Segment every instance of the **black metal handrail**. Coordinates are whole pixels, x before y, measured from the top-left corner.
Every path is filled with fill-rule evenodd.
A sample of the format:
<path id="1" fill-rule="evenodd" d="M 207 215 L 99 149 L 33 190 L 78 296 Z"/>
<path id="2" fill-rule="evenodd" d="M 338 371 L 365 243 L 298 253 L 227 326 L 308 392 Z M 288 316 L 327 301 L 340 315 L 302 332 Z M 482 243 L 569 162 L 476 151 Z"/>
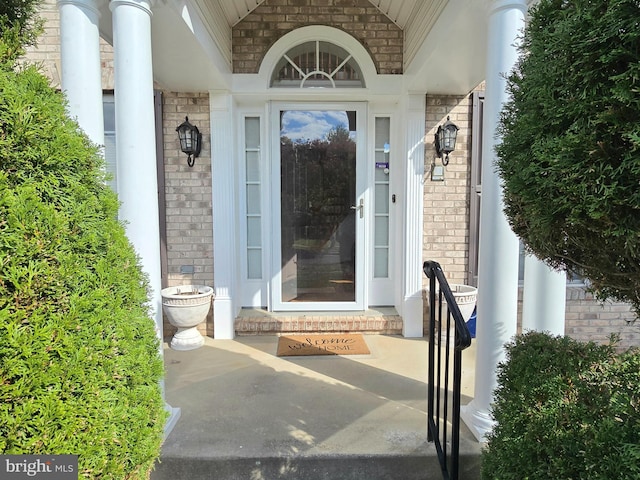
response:
<path id="1" fill-rule="evenodd" d="M 434 442 L 444 480 L 458 480 L 459 468 L 460 414 L 462 351 L 471 345 L 471 334 L 463 318 L 452 291 L 439 264 L 434 261 L 426 261 L 423 265 L 423 271 L 429 279 L 429 333 L 428 402 L 428 442 Z M 453 350 L 453 378 L 450 390 L 450 363 Z M 445 318 L 443 318 L 443 305 L 446 306 Z M 453 339 L 450 338 L 452 326 L 454 331 Z"/>

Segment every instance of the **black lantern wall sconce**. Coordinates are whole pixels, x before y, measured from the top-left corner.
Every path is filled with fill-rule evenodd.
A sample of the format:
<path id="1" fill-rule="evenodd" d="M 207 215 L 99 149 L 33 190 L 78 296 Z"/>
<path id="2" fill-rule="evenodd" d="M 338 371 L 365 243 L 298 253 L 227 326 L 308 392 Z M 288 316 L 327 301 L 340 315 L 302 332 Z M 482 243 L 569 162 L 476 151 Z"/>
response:
<path id="1" fill-rule="evenodd" d="M 195 158 L 199 156 L 201 150 L 202 136 L 197 127 L 189 123 L 188 117 L 185 117 L 185 122 L 184 122 L 176 128 L 179 138 L 181 151 L 188 155 L 187 162 L 189 167 L 193 167 L 195 162 Z"/>
<path id="2" fill-rule="evenodd" d="M 451 122 L 449 116 L 447 116 L 447 120 L 444 124 L 439 126 L 435 135 L 435 145 L 437 156 L 442 159 L 442 163 L 445 167 L 449 162 L 449 154 L 455 150 L 457 134 L 459 129 L 455 124 Z"/>

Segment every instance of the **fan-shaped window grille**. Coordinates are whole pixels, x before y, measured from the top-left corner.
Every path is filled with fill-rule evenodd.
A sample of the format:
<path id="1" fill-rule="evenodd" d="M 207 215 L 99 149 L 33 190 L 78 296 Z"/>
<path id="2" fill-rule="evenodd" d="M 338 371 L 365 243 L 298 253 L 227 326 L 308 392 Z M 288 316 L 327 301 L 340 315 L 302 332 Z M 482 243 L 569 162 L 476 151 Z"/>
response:
<path id="1" fill-rule="evenodd" d="M 361 88 L 365 86 L 361 70 L 354 58 L 344 49 L 331 43 L 319 41 L 312 41 L 295 46 L 284 55 L 277 64 L 272 74 L 271 87 L 312 88 Z"/>

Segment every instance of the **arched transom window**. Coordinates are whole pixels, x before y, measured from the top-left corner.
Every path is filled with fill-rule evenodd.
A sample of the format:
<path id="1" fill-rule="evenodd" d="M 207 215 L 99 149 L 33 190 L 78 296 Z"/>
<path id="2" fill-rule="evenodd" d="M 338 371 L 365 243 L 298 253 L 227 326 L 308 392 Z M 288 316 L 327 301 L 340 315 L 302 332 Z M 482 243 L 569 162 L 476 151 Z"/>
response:
<path id="1" fill-rule="evenodd" d="M 364 80 L 360 67 L 351 54 L 341 47 L 328 42 L 318 41 L 310 41 L 298 45 L 290 49 L 280 60 L 272 72 L 271 81 L 271 87 L 311 88 L 343 88 L 347 87 L 358 88 L 364 88 Z"/>

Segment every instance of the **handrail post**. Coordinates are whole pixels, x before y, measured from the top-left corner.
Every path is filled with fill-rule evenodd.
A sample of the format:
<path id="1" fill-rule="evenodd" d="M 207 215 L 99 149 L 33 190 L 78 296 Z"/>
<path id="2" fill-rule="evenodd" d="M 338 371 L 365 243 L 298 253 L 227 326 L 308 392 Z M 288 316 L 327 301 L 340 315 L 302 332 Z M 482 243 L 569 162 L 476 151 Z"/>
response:
<path id="1" fill-rule="evenodd" d="M 428 419 L 432 419 L 434 415 L 434 391 L 435 369 L 435 343 L 433 340 L 435 337 L 435 301 L 436 279 L 431 266 L 427 271 L 426 266 L 428 262 L 425 262 L 425 272 L 429 280 L 429 305 L 430 319 L 429 323 L 428 368 L 428 381 L 427 385 L 428 403 Z M 427 437 L 429 442 L 434 441 L 432 431 L 428 423 L 427 428 Z"/>
<path id="2" fill-rule="evenodd" d="M 429 442 L 434 442 L 444 480 L 458 480 L 459 468 L 460 419 L 461 391 L 462 351 L 471 345 L 471 335 L 440 265 L 434 261 L 424 261 L 423 270 L 429 281 L 429 314 L 428 383 L 427 387 L 428 401 L 427 437 Z M 447 320 L 452 319 L 455 327 L 453 346 L 453 381 L 452 392 L 449 391 L 449 368 L 451 343 L 448 328 L 446 330 L 446 339 L 443 346 L 442 337 L 443 314 L 442 309 L 443 298 L 446 303 Z M 449 420 L 451 424 L 451 441 L 449 453 L 447 445 Z M 442 348 L 446 348 L 444 366 L 440 362 Z M 449 419 L 449 406 L 448 402 L 450 393 L 452 397 L 452 407 Z M 436 320 L 439 324 L 438 336 L 435 329 Z M 438 348 L 438 361 L 436 366 L 436 343 Z M 441 380 L 443 369 L 445 378 L 443 387 Z M 438 303 L 438 317 L 436 317 L 436 303 Z M 435 294 L 437 285 L 439 294 Z M 436 367 L 439 371 L 436 377 Z"/>

